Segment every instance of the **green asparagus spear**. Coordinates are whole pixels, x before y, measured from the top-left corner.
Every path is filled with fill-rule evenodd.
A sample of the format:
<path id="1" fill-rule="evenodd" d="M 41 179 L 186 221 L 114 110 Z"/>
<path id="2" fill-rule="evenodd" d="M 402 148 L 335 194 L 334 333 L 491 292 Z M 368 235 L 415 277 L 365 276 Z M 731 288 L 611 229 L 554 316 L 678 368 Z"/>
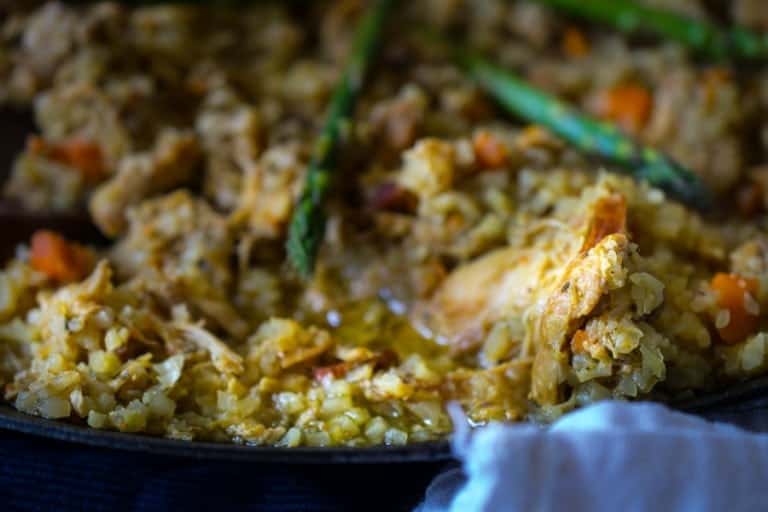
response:
<path id="1" fill-rule="evenodd" d="M 634 176 L 666 191 L 671 195 L 688 204 L 703 209 L 710 205 L 710 195 L 698 177 L 656 150 L 642 146 L 623 134 L 612 124 L 592 119 L 559 100 L 533 87 L 511 73 L 470 52 L 457 50 L 457 58 L 469 75 L 511 112 L 530 122 L 542 125 L 583 151 L 601 156 L 631 171 Z"/>
<path id="2" fill-rule="evenodd" d="M 343 125 L 348 124 L 353 110 L 356 98 L 363 85 L 363 80 L 378 45 L 383 25 L 394 0 L 376 0 L 360 23 L 344 73 L 333 95 L 325 123 L 315 146 L 309 167 L 303 192 L 295 207 L 289 229 L 286 247 L 290 261 L 303 277 L 310 277 L 314 269 L 315 260 L 324 236 L 326 219 L 324 204 L 334 169 L 336 153 L 339 145 Z"/>
<path id="3" fill-rule="evenodd" d="M 592 21 L 608 24 L 626 33 L 641 31 L 651 32 L 676 41 L 694 50 L 717 60 L 729 58 L 751 60 L 768 58 L 768 36 L 740 27 L 723 28 L 705 20 L 698 20 L 667 10 L 644 5 L 632 0 L 536 0 L 539 2 Z"/>

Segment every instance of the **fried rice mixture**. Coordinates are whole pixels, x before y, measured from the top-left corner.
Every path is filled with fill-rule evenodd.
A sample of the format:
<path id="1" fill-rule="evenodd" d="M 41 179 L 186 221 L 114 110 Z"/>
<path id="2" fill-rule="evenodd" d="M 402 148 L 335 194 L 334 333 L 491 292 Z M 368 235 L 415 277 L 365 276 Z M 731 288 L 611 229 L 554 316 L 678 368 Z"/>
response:
<path id="1" fill-rule="evenodd" d="M 284 446 L 400 444 L 443 438 L 452 428 L 444 406 L 458 401 L 474 425 L 491 421 L 548 420 L 581 405 L 605 398 L 670 399 L 767 372 L 768 361 L 768 237 L 764 228 L 768 193 L 768 75 L 765 68 L 700 63 L 675 44 L 632 39 L 563 18 L 534 3 L 504 0 L 426 0 L 405 3 L 396 14 L 346 137 L 332 198 L 328 233 L 312 281 L 302 282 L 285 262 L 285 231 L 306 170 L 308 158 L 364 1 L 340 0 L 313 5 L 263 2 L 242 9 L 166 6 L 130 8 L 109 2 L 77 6 L 28 1 L 6 13 L 0 36 L 0 101 L 34 109 L 39 130 L 15 161 L 4 195 L 30 210 L 87 211 L 112 245 L 91 248 L 39 230 L 0 274 L 0 396 L 23 412 L 108 429 L 170 437 Z M 506 116 L 448 60 L 397 29 L 424 23 L 451 31 L 540 86 L 613 123 L 693 169 L 719 197 L 717 210 L 703 217 L 647 186 L 610 172 L 542 129 Z M 762 1 L 734 0 L 709 11 L 697 0 L 652 1 L 700 17 L 720 16 L 731 23 L 768 28 L 768 7 Z"/>

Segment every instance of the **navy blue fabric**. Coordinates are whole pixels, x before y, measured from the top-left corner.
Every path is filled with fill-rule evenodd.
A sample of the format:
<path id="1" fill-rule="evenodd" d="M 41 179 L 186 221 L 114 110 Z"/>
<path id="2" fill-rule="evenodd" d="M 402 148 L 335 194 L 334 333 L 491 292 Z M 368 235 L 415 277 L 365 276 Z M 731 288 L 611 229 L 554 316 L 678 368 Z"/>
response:
<path id="1" fill-rule="evenodd" d="M 157 455 L 117 451 L 83 446 L 0 430 L 0 511 L 52 511 L 85 510 L 117 512 L 163 510 L 314 511 L 357 510 L 411 510 L 422 498 L 430 479 L 447 466 L 443 464 L 347 465 L 290 465 L 234 463 L 221 461 L 197 461 Z"/>

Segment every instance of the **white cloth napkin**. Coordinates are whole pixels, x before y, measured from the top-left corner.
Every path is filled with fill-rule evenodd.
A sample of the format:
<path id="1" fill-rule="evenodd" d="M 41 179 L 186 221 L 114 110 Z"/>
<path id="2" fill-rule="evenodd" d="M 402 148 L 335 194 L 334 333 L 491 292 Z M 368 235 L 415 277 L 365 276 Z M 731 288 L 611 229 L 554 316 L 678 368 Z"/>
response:
<path id="1" fill-rule="evenodd" d="M 454 452 L 463 464 L 463 472 L 457 469 L 438 476 L 428 488 L 425 501 L 417 508 L 418 512 L 525 511 L 611 512 L 654 511 L 724 511 L 735 512 L 768 510 L 768 435 L 751 433 L 729 425 L 713 423 L 651 403 L 603 402 L 569 414 L 547 429 L 531 425 L 509 425 L 493 424 L 470 433 L 464 428 L 456 432 L 453 443 Z"/>

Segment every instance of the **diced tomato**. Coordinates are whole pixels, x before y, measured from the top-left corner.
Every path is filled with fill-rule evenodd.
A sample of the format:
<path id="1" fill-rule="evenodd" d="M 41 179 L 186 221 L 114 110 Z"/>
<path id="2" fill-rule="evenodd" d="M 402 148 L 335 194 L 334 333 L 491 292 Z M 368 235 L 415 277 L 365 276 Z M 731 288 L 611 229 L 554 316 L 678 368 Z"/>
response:
<path id="1" fill-rule="evenodd" d="M 403 213 L 413 213 L 418 208 L 418 198 L 411 192 L 405 188 L 393 182 L 387 182 L 379 185 L 374 189 L 370 199 L 370 204 L 373 209 Z"/>

